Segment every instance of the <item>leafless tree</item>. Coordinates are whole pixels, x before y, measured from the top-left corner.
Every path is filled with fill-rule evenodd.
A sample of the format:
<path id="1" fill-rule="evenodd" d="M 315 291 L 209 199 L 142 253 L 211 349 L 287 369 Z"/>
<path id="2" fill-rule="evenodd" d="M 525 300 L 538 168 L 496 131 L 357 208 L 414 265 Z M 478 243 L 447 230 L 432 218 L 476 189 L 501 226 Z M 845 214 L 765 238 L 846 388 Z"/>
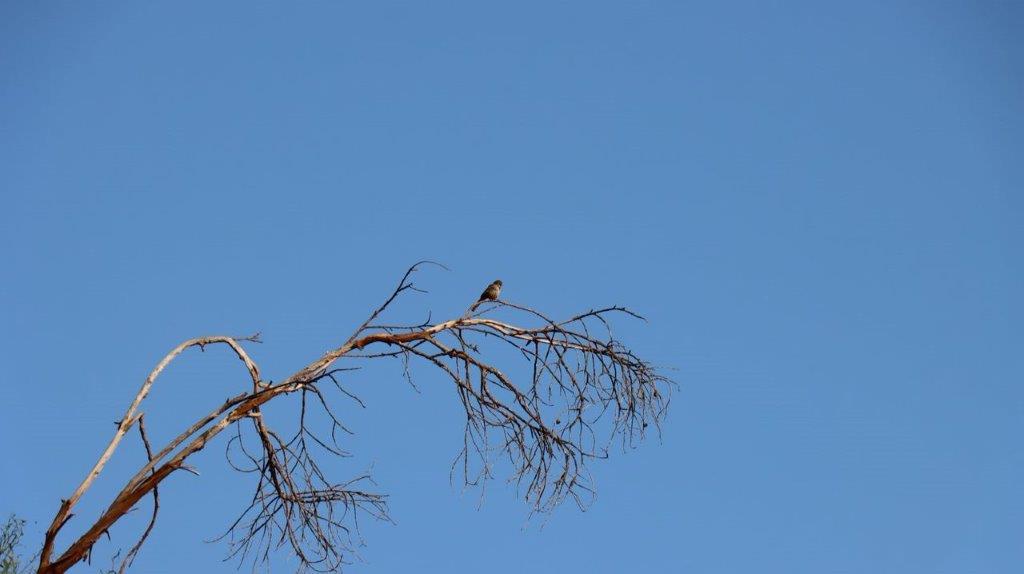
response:
<path id="1" fill-rule="evenodd" d="M 411 267 L 384 303 L 342 344 L 278 383 L 268 383 L 242 343 L 258 341 L 258 337 L 207 336 L 185 341 L 168 353 L 146 378 L 99 459 L 70 497 L 63 500 L 44 537 L 38 573 L 60 573 L 89 558 L 96 541 L 145 497 L 152 496 L 152 512 L 148 526 L 120 562 L 119 573 L 128 568 L 152 530 L 160 508 L 159 483 L 176 471 L 193 471 L 186 461 L 224 430 L 235 431 L 227 444 L 228 461 L 236 470 L 256 476 L 252 499 L 226 531 L 231 555 L 263 561 L 274 548 L 289 547 L 304 570 L 335 571 L 350 557 L 361 516 L 388 519 L 385 496 L 369 491 L 368 475 L 337 483 L 324 474 L 316 457 L 325 453 L 344 455 L 337 436 L 348 432 L 328 397 L 362 402 L 342 384 L 340 373 L 355 368 L 355 362 L 389 358 L 400 360 L 407 378 L 414 362 L 430 364 L 450 379 L 466 415 L 463 446 L 452 467 L 452 475 L 469 486 L 491 477 L 494 464 L 503 460 L 511 467 L 511 478 L 535 512 L 547 512 L 569 498 L 583 508 L 594 493 L 587 462 L 604 457 L 613 440 L 630 447 L 652 430 L 660 431 L 673 383 L 612 336 L 609 320 L 616 315 L 639 317 L 621 306 L 593 309 L 560 321 L 527 307 L 499 299 L 472 306 L 458 318 L 410 325 L 382 324 L 380 319 L 399 296 L 416 288 L 411 279 L 425 261 Z M 140 406 L 165 368 L 188 348 L 224 344 L 245 364 L 252 386 L 202 416 L 156 452 L 150 443 Z M 134 426 L 144 446 L 149 460 L 130 478 L 97 521 L 55 557 L 55 538 L 73 515 L 71 511 L 96 479 L 120 443 Z M 270 427 L 260 411 L 267 402 L 289 396 L 300 401 L 296 433 L 283 435 Z M 494 340 L 525 359 L 523 382 L 517 383 L 494 363 L 482 345 Z M 313 419 L 328 421 L 329 428 L 314 429 Z"/>

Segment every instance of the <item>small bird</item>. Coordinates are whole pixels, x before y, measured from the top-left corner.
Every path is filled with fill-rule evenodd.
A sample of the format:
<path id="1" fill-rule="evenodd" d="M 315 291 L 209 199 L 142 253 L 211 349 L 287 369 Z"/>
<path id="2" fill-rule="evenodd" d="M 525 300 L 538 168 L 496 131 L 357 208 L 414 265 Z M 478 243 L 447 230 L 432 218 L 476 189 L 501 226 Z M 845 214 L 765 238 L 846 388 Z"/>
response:
<path id="1" fill-rule="evenodd" d="M 500 279 L 491 283 L 483 292 L 477 302 L 478 304 L 485 301 L 498 299 L 503 284 Z"/>

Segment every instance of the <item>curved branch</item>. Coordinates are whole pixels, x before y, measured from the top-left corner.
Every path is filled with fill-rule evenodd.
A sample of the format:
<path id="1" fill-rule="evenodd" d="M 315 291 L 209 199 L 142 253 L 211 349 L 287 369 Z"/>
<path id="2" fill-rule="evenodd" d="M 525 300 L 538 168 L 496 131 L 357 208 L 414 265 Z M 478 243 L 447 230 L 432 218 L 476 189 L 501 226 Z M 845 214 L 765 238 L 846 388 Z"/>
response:
<path id="1" fill-rule="evenodd" d="M 453 382 L 466 416 L 464 444 L 452 467 L 462 462 L 464 483 L 469 486 L 491 476 L 495 454 L 511 466 L 511 479 L 522 489 L 534 512 L 548 512 L 568 497 L 584 508 L 595 492 L 587 461 L 607 456 L 607 446 L 597 436 L 621 437 L 624 448 L 643 438 L 650 423 L 660 431 L 673 383 L 612 336 L 609 318 L 615 313 L 643 319 L 622 306 L 593 309 L 558 322 L 526 306 L 498 300 L 445 322 L 404 325 L 374 324 L 403 291 L 418 290 L 409 279 L 424 261 L 410 267 L 392 293 L 345 341 L 274 386 L 263 382 L 258 368 L 234 338 L 206 337 L 183 342 L 164 358 L 145 381 L 99 461 L 70 499 L 64 501 L 47 534 L 38 572 L 60 573 L 87 557 L 96 540 L 148 493 L 156 494 L 157 484 L 179 469 L 189 470 L 185 461 L 224 430 L 242 419 L 250 418 L 259 448 L 246 448 L 241 428 L 227 444 L 229 464 L 238 471 L 255 474 L 258 480 L 251 502 L 224 534 L 232 536 L 232 556 L 267 558 L 272 549 L 287 543 L 305 568 L 333 572 L 355 548 L 349 538 L 357 533 L 360 512 L 388 521 L 386 497 L 363 490 L 368 474 L 344 483 L 332 483 L 321 470 L 313 450 L 322 449 L 333 456 L 348 456 L 337 443 L 336 430 L 351 433 L 336 414 L 318 384 L 328 378 L 344 396 L 362 402 L 338 381 L 337 360 L 403 359 L 403 375 L 411 381 L 408 363 L 420 360 L 436 368 Z M 184 430 L 154 456 L 143 434 L 149 461 L 131 477 L 97 521 L 55 560 L 50 560 L 55 536 L 71 516 L 70 510 L 100 472 L 127 430 L 143 416 L 136 411 L 158 376 L 185 348 L 226 343 L 244 363 L 252 381 L 252 391 L 231 398 Z M 297 432 L 286 440 L 264 421 L 260 408 L 277 397 L 296 394 L 301 398 Z M 514 347 L 531 365 L 525 384 L 520 384 L 490 361 L 484 347 L 492 339 Z M 312 430 L 307 409 L 322 409 L 330 426 L 330 439 Z M 531 326 L 489 316 L 501 310 L 541 325 Z M 230 449 L 237 448 L 249 462 L 233 463 Z M 129 554 L 132 558 L 152 527 L 152 523 Z M 470 471 L 471 458 L 481 464 L 479 474 Z"/>
<path id="2" fill-rule="evenodd" d="M 176 347 L 162 359 L 147 377 L 119 423 L 117 430 L 106 448 L 94 466 L 68 499 L 62 500 L 61 506 L 46 532 L 40 558 L 40 571 L 46 570 L 49 566 L 54 542 L 58 533 L 72 516 L 71 510 L 99 475 L 130 428 L 142 416 L 136 414 L 139 406 L 149 393 L 157 378 L 174 359 L 187 349 L 196 346 L 203 348 L 207 345 L 220 343 L 227 344 L 245 364 L 247 369 L 254 380 L 259 380 L 259 371 L 255 364 L 234 338 L 225 336 L 210 336 L 187 340 Z M 259 334 L 240 338 L 239 340 L 259 342 Z"/>

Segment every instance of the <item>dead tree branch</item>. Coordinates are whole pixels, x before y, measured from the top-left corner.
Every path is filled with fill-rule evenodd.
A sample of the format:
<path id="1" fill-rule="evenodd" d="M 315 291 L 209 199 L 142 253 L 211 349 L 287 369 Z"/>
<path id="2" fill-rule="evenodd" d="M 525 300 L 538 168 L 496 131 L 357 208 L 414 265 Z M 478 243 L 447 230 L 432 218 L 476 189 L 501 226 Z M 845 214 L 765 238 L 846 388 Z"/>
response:
<path id="1" fill-rule="evenodd" d="M 287 545 L 305 570 L 334 571 L 353 554 L 361 514 L 388 521 L 386 496 L 368 491 L 369 474 L 339 483 L 328 479 L 317 459 L 325 452 L 336 457 L 349 455 L 338 443 L 338 433 L 350 434 L 328 397 L 333 391 L 363 407 L 361 400 L 343 386 L 338 374 L 354 368 L 336 366 L 340 360 L 363 361 L 389 357 L 403 360 L 404 375 L 411 380 L 409 365 L 418 361 L 434 366 L 450 380 L 466 414 L 464 444 L 453 465 L 465 485 L 474 485 L 493 475 L 494 464 L 509 464 L 510 477 L 535 512 L 548 512 L 568 498 L 584 508 L 595 492 L 587 462 L 607 455 L 608 444 L 617 439 L 627 448 L 644 438 L 650 427 L 659 430 L 668 405 L 672 383 L 612 336 L 610 321 L 615 315 L 639 316 L 622 307 L 605 307 L 558 321 L 528 307 L 500 300 L 483 303 L 455 319 L 434 323 L 375 325 L 377 320 L 405 290 L 418 291 L 410 277 L 427 261 L 411 266 L 392 293 L 347 340 L 277 384 L 267 384 L 241 342 L 258 342 L 258 337 L 203 337 L 186 341 L 167 354 L 145 380 L 96 464 L 68 499 L 64 499 L 45 536 L 38 573 L 61 573 L 88 557 L 99 537 L 150 493 L 155 501 L 152 517 L 144 533 L 124 558 L 120 571 L 128 568 L 153 528 L 159 509 L 158 484 L 177 470 L 191 471 L 185 461 L 228 427 L 236 430 L 227 444 L 228 463 L 236 470 L 255 475 L 256 485 L 249 503 L 223 535 L 230 540 L 232 556 L 265 560 L 273 550 Z M 145 432 L 139 407 L 166 366 L 188 348 L 226 344 L 245 365 L 252 389 L 233 397 L 199 419 L 154 454 Z M 54 557 L 55 538 L 73 516 L 72 509 L 103 469 L 126 433 L 137 423 L 149 459 L 124 486 L 100 517 L 61 554 Z M 287 394 L 300 400 L 296 433 L 284 436 L 268 426 L 261 412 L 262 405 Z M 527 375 L 518 384 L 492 361 L 486 347 L 493 340 L 525 359 Z M 310 422 L 314 418 L 330 421 L 329 432 L 318 432 Z M 311 417 L 314 408 L 327 416 Z"/>

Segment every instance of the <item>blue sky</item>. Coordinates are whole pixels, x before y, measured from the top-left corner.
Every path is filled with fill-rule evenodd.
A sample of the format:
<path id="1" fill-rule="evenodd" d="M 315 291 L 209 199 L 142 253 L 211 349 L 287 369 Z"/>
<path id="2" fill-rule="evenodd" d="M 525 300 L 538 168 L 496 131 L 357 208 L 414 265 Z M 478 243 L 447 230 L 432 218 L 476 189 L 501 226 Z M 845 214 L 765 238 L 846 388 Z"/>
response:
<path id="1" fill-rule="evenodd" d="M 365 524 L 363 558 L 350 572 L 998 573 L 1018 571 L 1024 562 L 1024 414 L 1022 310 L 1022 10 L 1011 2 L 415 3 L 2 3 L 0 15 L 0 378 L 5 405 L 0 420 L 0 511 L 29 518 L 32 543 L 96 458 L 145 374 L 168 349 L 192 335 L 263 333 L 265 343 L 252 350 L 269 378 L 282 378 L 346 337 L 416 259 L 439 259 L 453 271 L 423 273 L 417 283 L 431 291 L 403 302 L 399 318 L 457 314 L 492 278 L 504 279 L 507 298 L 562 316 L 603 304 L 627 304 L 650 318 L 649 324 L 621 323 L 619 335 L 681 383 L 662 439 L 593 465 L 600 496 L 585 514 L 565 506 L 542 525 L 500 480 L 489 485 L 485 500 L 449 485 L 448 468 L 461 443 L 461 415 L 449 382 L 421 368 L 417 394 L 387 365 L 353 382 L 369 408 L 351 411 L 353 457 L 329 466 L 340 480 L 372 466 L 380 489 L 389 494 L 396 525 Z M 221 445 L 212 445 L 195 460 L 202 476 L 175 475 L 164 484 L 162 518 L 137 562 L 137 572 L 234 572 L 223 545 L 204 543 L 227 525 L 252 485 L 224 467 Z M 244 387 L 245 375 L 226 353 L 190 353 L 169 370 L 144 407 L 157 441 Z M 143 456 L 133 440 L 116 456 L 69 526 L 71 532 L 92 520 Z M 146 510 L 115 526 L 88 572 L 134 541 Z M 277 554 L 271 569 L 289 572 L 294 562 Z"/>

